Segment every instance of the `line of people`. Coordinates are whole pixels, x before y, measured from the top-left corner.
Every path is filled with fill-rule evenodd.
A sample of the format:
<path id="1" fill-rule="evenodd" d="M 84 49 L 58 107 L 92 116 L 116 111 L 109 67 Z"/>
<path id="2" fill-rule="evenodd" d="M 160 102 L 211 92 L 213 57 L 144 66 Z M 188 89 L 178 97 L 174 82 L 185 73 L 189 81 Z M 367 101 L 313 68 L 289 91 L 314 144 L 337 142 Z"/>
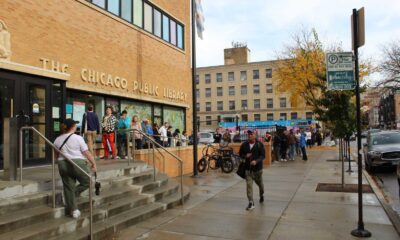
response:
<path id="1" fill-rule="evenodd" d="M 289 131 L 285 131 L 281 133 L 275 133 L 273 140 L 273 152 L 275 161 L 279 162 L 279 161 L 283 162 L 290 161 L 294 161 L 296 155 L 301 156 L 304 161 L 308 160 L 306 151 L 307 141 L 307 134 L 304 130 L 296 132 L 296 134 L 293 129 Z"/>
<path id="2" fill-rule="evenodd" d="M 127 148 L 127 138 L 129 135 L 127 132 L 128 129 L 135 129 L 143 132 L 164 147 L 179 146 L 186 146 L 188 141 L 186 130 L 181 133 L 179 129 L 177 129 L 172 133 L 172 126 L 166 121 L 160 128 L 156 122 L 152 125 L 148 119 L 144 119 L 140 122 L 139 117 L 135 115 L 130 119 L 126 110 L 123 110 L 120 115 L 119 119 L 113 115 L 113 108 L 107 105 L 105 114 L 100 122 L 92 106 L 94 105 L 88 104 L 88 110 L 83 116 L 81 128 L 81 133 L 84 137 L 88 145 L 89 150 L 95 157 L 94 147 L 97 135 L 100 134 L 100 128 L 101 130 L 104 153 L 102 159 L 109 159 L 110 155 L 112 160 L 118 158 L 125 159 L 128 153 Z M 135 143 L 135 149 L 140 149 L 147 148 L 151 143 L 149 140 L 144 138 L 143 135 L 138 132 L 134 131 L 130 136 L 132 142 L 134 134 Z"/>

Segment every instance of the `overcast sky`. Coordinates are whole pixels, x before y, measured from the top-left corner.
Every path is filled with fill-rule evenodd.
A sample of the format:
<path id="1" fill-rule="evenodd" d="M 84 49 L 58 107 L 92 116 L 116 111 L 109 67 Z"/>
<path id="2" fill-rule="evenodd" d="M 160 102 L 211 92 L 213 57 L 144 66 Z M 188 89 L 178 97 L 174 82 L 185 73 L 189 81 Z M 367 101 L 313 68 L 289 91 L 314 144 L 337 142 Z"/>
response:
<path id="1" fill-rule="evenodd" d="M 382 45 L 386 42 L 396 39 L 400 39 L 400 0 L 335 0 L 329 1 L 323 0 L 202 0 L 205 22 L 205 28 L 203 40 L 197 39 L 197 67 L 219 65 L 223 64 L 223 49 L 231 47 L 231 41 L 246 42 L 251 52 L 251 61 L 273 60 L 286 43 L 290 43 L 291 35 L 303 28 L 308 29 L 315 27 L 324 45 L 336 42 L 341 42 L 344 50 L 351 50 L 351 37 L 350 18 L 353 8 L 365 7 L 366 33 L 366 43 L 360 50 L 363 57 L 369 57 L 379 62 Z"/>

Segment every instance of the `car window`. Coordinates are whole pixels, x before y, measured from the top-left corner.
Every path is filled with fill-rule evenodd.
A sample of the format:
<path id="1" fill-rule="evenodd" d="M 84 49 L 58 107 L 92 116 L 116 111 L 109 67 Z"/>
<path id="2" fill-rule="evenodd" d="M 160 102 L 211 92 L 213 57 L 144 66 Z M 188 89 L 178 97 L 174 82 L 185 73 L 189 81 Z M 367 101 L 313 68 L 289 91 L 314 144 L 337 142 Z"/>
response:
<path id="1" fill-rule="evenodd" d="M 400 144 L 400 133 L 389 133 L 387 134 L 381 134 L 373 136 L 372 137 L 372 145 L 378 145 L 395 144 Z"/>
<path id="2" fill-rule="evenodd" d="M 208 133 L 200 133 L 200 138 L 209 138 L 210 136 L 210 134 Z"/>

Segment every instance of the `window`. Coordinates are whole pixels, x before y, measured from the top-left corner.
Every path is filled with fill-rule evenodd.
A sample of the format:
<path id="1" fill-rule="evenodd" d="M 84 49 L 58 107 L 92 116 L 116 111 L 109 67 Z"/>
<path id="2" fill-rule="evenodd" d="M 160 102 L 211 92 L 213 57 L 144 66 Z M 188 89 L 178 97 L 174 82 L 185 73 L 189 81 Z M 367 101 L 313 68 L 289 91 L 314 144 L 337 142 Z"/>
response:
<path id="1" fill-rule="evenodd" d="M 306 112 L 306 119 L 309 120 L 313 119 L 313 112 Z"/>
<path id="2" fill-rule="evenodd" d="M 280 98 L 280 108 L 286 108 L 286 98 Z"/>
<path id="3" fill-rule="evenodd" d="M 217 96 L 223 96 L 223 88 L 221 87 L 217 87 Z"/>
<path id="4" fill-rule="evenodd" d="M 229 96 L 235 96 L 235 87 L 233 86 L 229 86 Z"/>
<path id="5" fill-rule="evenodd" d="M 242 114 L 241 117 L 241 121 L 247 122 L 248 120 L 248 115 L 246 114 Z"/>
<path id="6" fill-rule="evenodd" d="M 260 85 L 256 84 L 257 85 L 253 85 L 253 93 L 255 94 L 259 94 L 260 92 Z"/>
<path id="7" fill-rule="evenodd" d="M 247 110 L 248 105 L 247 100 L 241 100 L 241 108 L 245 110 L 246 108 Z"/>
<path id="8" fill-rule="evenodd" d="M 183 29 L 182 25 L 178 24 L 177 27 L 177 47 L 181 49 L 185 48 L 184 47 L 183 33 Z"/>
<path id="9" fill-rule="evenodd" d="M 257 69 L 258 70 L 253 70 L 253 80 L 258 79 L 259 79 L 259 70 Z"/>
<path id="10" fill-rule="evenodd" d="M 143 5 L 143 0 L 134 0 L 134 24 L 140 27 L 144 26 L 143 25 L 143 11 L 142 7 Z"/>
<path id="11" fill-rule="evenodd" d="M 211 102 L 206 102 L 206 111 L 211 111 Z"/>
<path id="12" fill-rule="evenodd" d="M 207 97 L 211 97 L 211 88 L 206 88 L 205 91 L 205 96 Z"/>
<path id="13" fill-rule="evenodd" d="M 121 0 L 121 17 L 129 22 L 132 22 L 132 0 Z"/>
<path id="14" fill-rule="evenodd" d="M 254 99 L 254 109 L 260 109 L 260 99 Z"/>
<path id="15" fill-rule="evenodd" d="M 247 95 L 247 86 L 246 85 L 242 85 L 241 88 L 241 95 Z"/>
<path id="16" fill-rule="evenodd" d="M 291 115 L 291 120 L 297 120 L 298 118 L 298 113 L 296 112 L 292 112 Z"/>
<path id="17" fill-rule="evenodd" d="M 171 44 L 176 45 L 177 41 L 176 40 L 176 22 L 171 19 L 170 22 L 170 31 L 171 35 L 170 36 L 170 40 Z"/>
<path id="18" fill-rule="evenodd" d="M 206 125 L 211 125 L 212 123 L 212 117 L 210 116 L 206 116 Z"/>
<path id="19" fill-rule="evenodd" d="M 105 8 L 105 0 L 92 0 L 92 3 L 100 7 Z"/>
<path id="20" fill-rule="evenodd" d="M 198 89 L 196 89 L 196 97 L 199 98 L 200 96 L 200 90 Z"/>
<path id="21" fill-rule="evenodd" d="M 234 72 L 228 72 L 228 81 L 232 81 L 236 80 L 234 79 L 235 77 L 234 76 Z"/>
<path id="22" fill-rule="evenodd" d="M 112 13 L 118 16 L 119 16 L 120 5 L 119 4 L 119 0 L 108 0 L 107 6 L 107 10 Z"/>
<path id="23" fill-rule="evenodd" d="M 287 120 L 287 114 L 285 113 L 280 113 L 280 120 Z"/>
<path id="24" fill-rule="evenodd" d="M 163 38 L 164 40 L 168 42 L 169 42 L 170 38 L 170 34 L 169 27 L 170 26 L 169 19 L 167 16 L 163 15 L 162 18 L 162 26 L 163 34 L 162 32 Z"/>
<path id="25" fill-rule="evenodd" d="M 211 75 L 209 74 L 205 74 L 205 82 L 206 84 L 210 84 L 211 82 Z"/>
<path id="26" fill-rule="evenodd" d="M 273 108 L 273 98 L 268 98 L 267 101 L 267 108 Z"/>
<path id="27" fill-rule="evenodd" d="M 200 111 L 200 103 L 196 103 L 196 111 Z"/>
<path id="28" fill-rule="evenodd" d="M 162 35 L 161 31 L 162 27 L 160 26 L 162 26 L 161 19 L 161 12 L 157 11 L 159 10 L 154 9 L 154 16 L 153 14 L 154 22 L 153 20 L 154 24 L 154 34 L 159 37 L 161 38 Z"/>
<path id="29" fill-rule="evenodd" d="M 218 101 L 217 104 L 217 110 L 219 111 L 223 111 L 223 101 Z"/>
<path id="30" fill-rule="evenodd" d="M 197 75 L 196 74 L 195 79 L 196 84 L 199 84 L 199 75 Z"/>
<path id="31" fill-rule="evenodd" d="M 272 78 L 272 69 L 266 69 L 266 78 Z"/>
<path id="32" fill-rule="evenodd" d="M 144 4 L 144 29 L 147 31 L 152 33 L 153 31 L 153 17 L 152 15 L 153 9 L 149 4 L 145 3 Z"/>
<path id="33" fill-rule="evenodd" d="M 268 113 L 267 116 L 267 121 L 273 121 L 274 119 L 274 114 L 272 113 Z"/>
<path id="34" fill-rule="evenodd" d="M 272 84 L 266 84 L 266 93 L 273 93 L 273 89 Z"/>
<path id="35" fill-rule="evenodd" d="M 235 110 L 235 101 L 229 101 L 229 110 Z"/>
<path id="36" fill-rule="evenodd" d="M 247 79 L 247 71 L 240 71 L 240 77 L 241 81 L 246 81 Z"/>
<path id="37" fill-rule="evenodd" d="M 260 121 L 261 117 L 260 118 L 260 114 L 254 114 L 254 121 Z"/>
<path id="38" fill-rule="evenodd" d="M 216 81 L 218 82 L 222 82 L 223 81 L 222 74 L 223 73 L 217 73 L 216 76 Z"/>

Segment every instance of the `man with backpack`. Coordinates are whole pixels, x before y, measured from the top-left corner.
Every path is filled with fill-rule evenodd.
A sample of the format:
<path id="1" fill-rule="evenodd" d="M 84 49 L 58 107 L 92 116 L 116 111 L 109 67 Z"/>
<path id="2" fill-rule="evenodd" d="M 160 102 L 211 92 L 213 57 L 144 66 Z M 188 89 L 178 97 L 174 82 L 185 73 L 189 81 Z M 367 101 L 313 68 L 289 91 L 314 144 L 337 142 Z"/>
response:
<path id="1" fill-rule="evenodd" d="M 259 202 L 262 203 L 264 202 L 264 189 L 262 177 L 263 171 L 263 162 L 265 158 L 265 152 L 264 145 L 256 139 L 256 134 L 252 130 L 248 130 L 248 140 L 242 143 L 240 147 L 239 154 L 245 161 L 245 172 L 247 191 L 247 195 L 249 203 L 246 209 L 249 211 L 254 209 L 253 190 L 253 181 L 258 185 L 259 189 L 259 195 L 260 197 Z"/>

